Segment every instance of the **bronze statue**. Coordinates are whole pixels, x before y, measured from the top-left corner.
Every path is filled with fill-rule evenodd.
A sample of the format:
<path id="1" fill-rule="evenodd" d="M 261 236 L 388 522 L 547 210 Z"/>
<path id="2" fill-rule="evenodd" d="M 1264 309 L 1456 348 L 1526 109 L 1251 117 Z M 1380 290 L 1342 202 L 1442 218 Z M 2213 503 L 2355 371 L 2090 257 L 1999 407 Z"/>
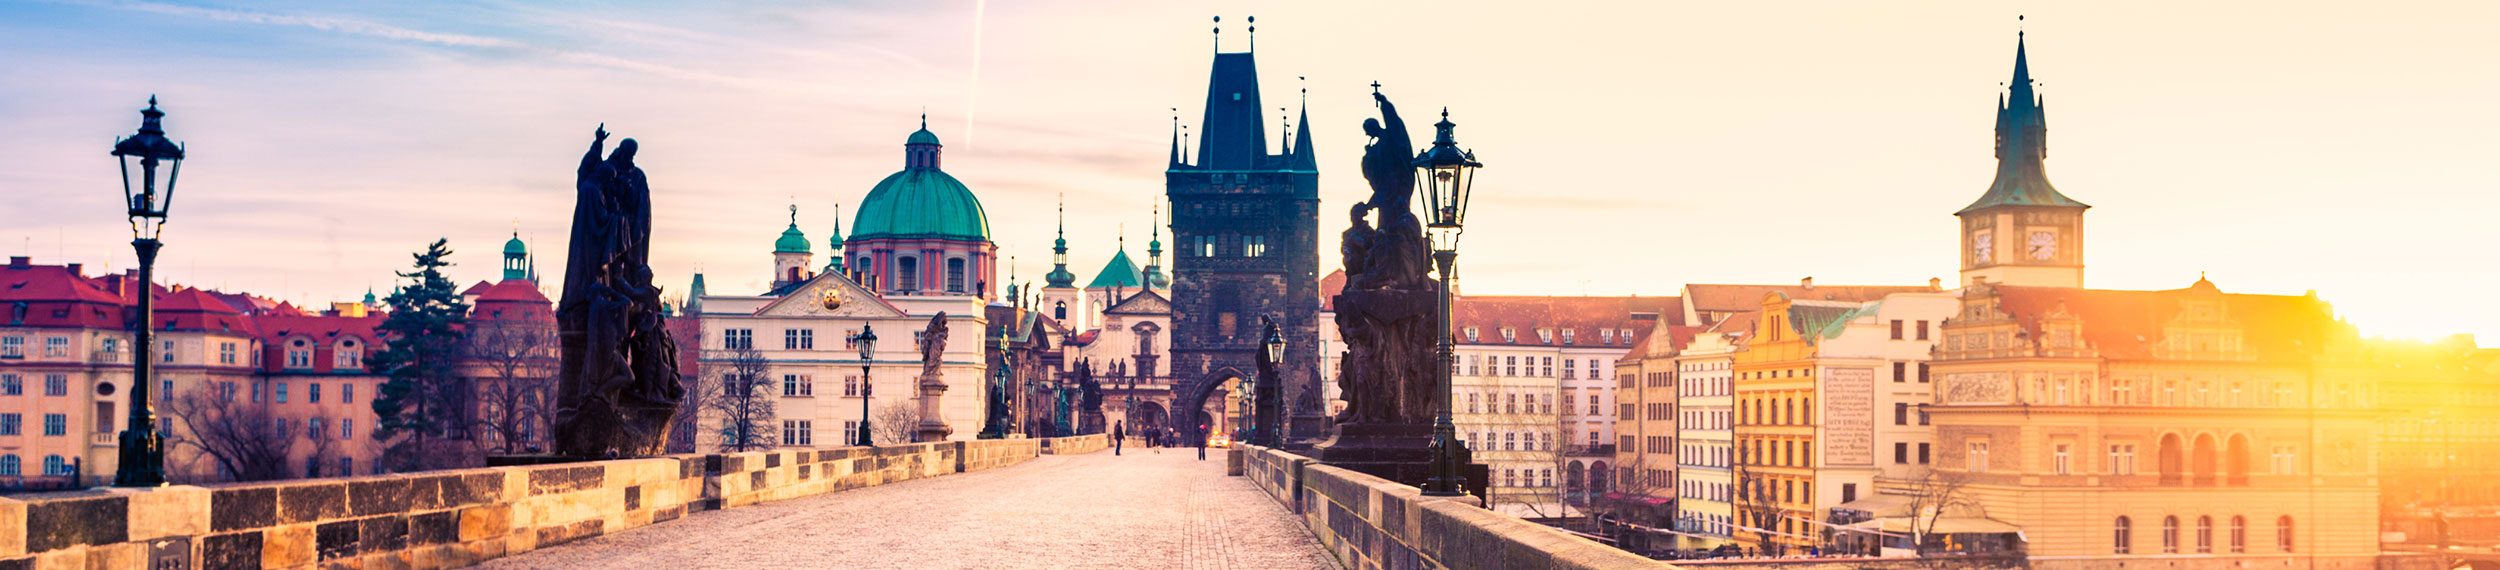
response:
<path id="1" fill-rule="evenodd" d="M 1347 281 L 1338 299 L 1336 320 L 1347 347 L 1339 376 L 1347 409 L 1335 419 L 1341 424 L 1428 425 L 1431 420 L 1432 368 L 1437 285 L 1427 277 L 1431 265 L 1429 248 L 1411 204 L 1415 183 L 1411 142 L 1402 119 L 1385 96 L 1375 93 L 1383 118 L 1366 120 L 1363 127 L 1375 141 L 1366 147 L 1362 162 L 1364 174 L 1373 191 L 1368 201 L 1354 206 L 1342 248 Z M 1377 214 L 1377 228 L 1364 220 L 1366 212 Z"/>
<path id="2" fill-rule="evenodd" d="M 599 156 L 608 134 L 602 124 L 577 170 L 577 202 L 571 229 L 565 280 L 557 313 L 560 357 L 553 429 L 556 455 L 578 458 L 634 457 L 661 453 L 684 390 L 678 379 L 675 345 L 666 330 L 658 286 L 653 285 L 648 260 L 651 215 L 647 179 L 632 160 L 639 145 L 632 139 L 624 139 L 604 161 Z"/>

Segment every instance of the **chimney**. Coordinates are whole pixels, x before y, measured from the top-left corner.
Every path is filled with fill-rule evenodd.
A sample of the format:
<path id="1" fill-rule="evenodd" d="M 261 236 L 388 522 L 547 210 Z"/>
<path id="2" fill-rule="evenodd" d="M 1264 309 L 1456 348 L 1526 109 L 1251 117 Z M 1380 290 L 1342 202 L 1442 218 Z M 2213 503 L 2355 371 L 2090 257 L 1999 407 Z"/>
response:
<path id="1" fill-rule="evenodd" d="M 1940 278 L 1931 277 L 1929 284 L 1930 291 L 1941 291 L 1941 282 Z"/>
<path id="2" fill-rule="evenodd" d="M 32 259 L 28 256 L 13 256 L 9 258 L 9 269 L 25 269 L 29 267 Z"/>
<path id="3" fill-rule="evenodd" d="M 1813 277 L 1808 276 L 1801 279 L 1801 287 L 1810 290 L 1814 288 Z"/>
<path id="4" fill-rule="evenodd" d="M 73 276 L 83 277 L 83 271 L 82 273 L 83 263 L 70 263 L 65 265 L 66 270 Z"/>

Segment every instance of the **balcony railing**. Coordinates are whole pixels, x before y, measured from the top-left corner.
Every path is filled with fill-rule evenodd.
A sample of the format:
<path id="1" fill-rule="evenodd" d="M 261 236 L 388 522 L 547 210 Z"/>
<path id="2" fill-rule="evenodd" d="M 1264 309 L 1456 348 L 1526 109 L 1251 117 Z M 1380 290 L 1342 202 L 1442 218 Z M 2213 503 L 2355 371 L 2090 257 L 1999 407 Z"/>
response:
<path id="1" fill-rule="evenodd" d="M 128 357 L 126 352 L 116 350 L 112 351 L 98 350 L 93 353 L 90 362 L 94 364 L 121 364 L 126 363 Z"/>
<path id="2" fill-rule="evenodd" d="M 1584 457 L 1611 457 L 1616 454 L 1617 444 L 1604 444 L 1602 445 L 1574 445 L 1565 447 L 1564 452 L 1567 456 Z"/>

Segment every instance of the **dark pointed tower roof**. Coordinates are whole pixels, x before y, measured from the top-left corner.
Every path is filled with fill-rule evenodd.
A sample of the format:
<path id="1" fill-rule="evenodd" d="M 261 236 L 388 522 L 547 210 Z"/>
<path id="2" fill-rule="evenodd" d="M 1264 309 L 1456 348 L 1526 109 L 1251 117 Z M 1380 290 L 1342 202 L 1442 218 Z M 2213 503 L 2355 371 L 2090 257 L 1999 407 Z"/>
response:
<path id="1" fill-rule="evenodd" d="M 2027 61 L 2027 52 L 2022 36 L 2018 32 L 2018 46 L 2012 81 L 2008 85 L 2008 94 L 2001 100 L 1996 127 L 1996 151 L 1999 167 L 1990 187 L 1981 198 L 1957 212 L 1958 215 L 1993 207 L 2014 205 L 2088 208 L 2089 206 L 2059 193 L 2046 178 L 2043 164 L 2045 157 L 2045 117 L 2042 99 L 2036 94 Z"/>
<path id="2" fill-rule="evenodd" d="M 1198 166 L 1211 170 L 1253 170 L 1257 160 L 1267 156 L 1255 61 L 1251 53 L 1217 53 L 1213 66 L 1197 150 Z"/>
<path id="3" fill-rule="evenodd" d="M 1295 124 L 1298 126 L 1294 134 L 1294 142 L 1290 151 L 1289 169 L 1304 171 L 1316 171 L 1316 162 L 1312 147 L 1312 140 L 1310 132 L 1310 121 L 1307 110 L 1307 91 L 1306 89 L 1303 104 Z"/>

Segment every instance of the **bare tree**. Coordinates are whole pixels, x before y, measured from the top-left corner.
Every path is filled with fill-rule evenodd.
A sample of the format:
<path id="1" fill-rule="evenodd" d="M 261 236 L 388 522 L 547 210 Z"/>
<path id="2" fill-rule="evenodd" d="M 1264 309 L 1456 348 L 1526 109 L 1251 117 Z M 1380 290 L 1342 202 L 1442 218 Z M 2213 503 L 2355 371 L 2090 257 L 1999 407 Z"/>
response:
<path id="1" fill-rule="evenodd" d="M 164 416 L 175 420 L 182 429 L 170 430 L 167 446 L 192 449 L 215 462 L 216 472 L 189 475 L 199 481 L 215 481 L 221 473 L 235 481 L 259 481 L 291 478 L 288 461 L 294 441 L 290 434 L 277 433 L 272 423 L 273 416 L 268 404 L 240 399 L 230 383 L 210 383 L 163 400 Z"/>
<path id="2" fill-rule="evenodd" d="M 1736 487 L 1733 507 L 1740 527 L 1753 531 L 1760 551 L 1767 555 L 1777 556 L 1784 552 L 1784 544 L 1777 541 L 1782 535 L 1776 528 L 1786 514 L 1771 491 L 1772 485 L 1753 469 L 1753 465 L 1760 458 L 1743 455 L 1733 468 Z"/>
<path id="3" fill-rule="evenodd" d="M 870 429 L 878 444 L 897 444 L 913 442 L 920 417 L 916 399 L 908 401 L 891 401 L 879 409 Z"/>
<path id="4" fill-rule="evenodd" d="M 774 447 L 778 433 L 775 410 L 776 396 L 769 391 L 773 385 L 769 380 L 770 362 L 759 352 L 750 347 L 726 351 L 726 358 L 710 361 L 711 391 L 703 400 L 708 412 L 720 419 L 716 427 L 722 451 L 737 452 Z"/>
<path id="5" fill-rule="evenodd" d="M 1923 555 L 1927 553 L 1926 539 L 1933 534 L 1940 520 L 1945 517 L 1949 509 L 1970 507 L 1977 505 L 1966 493 L 1968 478 L 1965 474 L 1937 469 L 1928 469 L 1909 482 L 1905 505 L 1910 524 L 1912 545 Z"/>
<path id="6" fill-rule="evenodd" d="M 555 337 L 553 328 L 539 324 L 516 323 L 472 324 L 464 349 L 477 375 L 474 381 L 476 416 L 472 424 L 476 446 L 507 454 L 531 450 L 527 445 L 546 432 L 551 396 Z"/>

